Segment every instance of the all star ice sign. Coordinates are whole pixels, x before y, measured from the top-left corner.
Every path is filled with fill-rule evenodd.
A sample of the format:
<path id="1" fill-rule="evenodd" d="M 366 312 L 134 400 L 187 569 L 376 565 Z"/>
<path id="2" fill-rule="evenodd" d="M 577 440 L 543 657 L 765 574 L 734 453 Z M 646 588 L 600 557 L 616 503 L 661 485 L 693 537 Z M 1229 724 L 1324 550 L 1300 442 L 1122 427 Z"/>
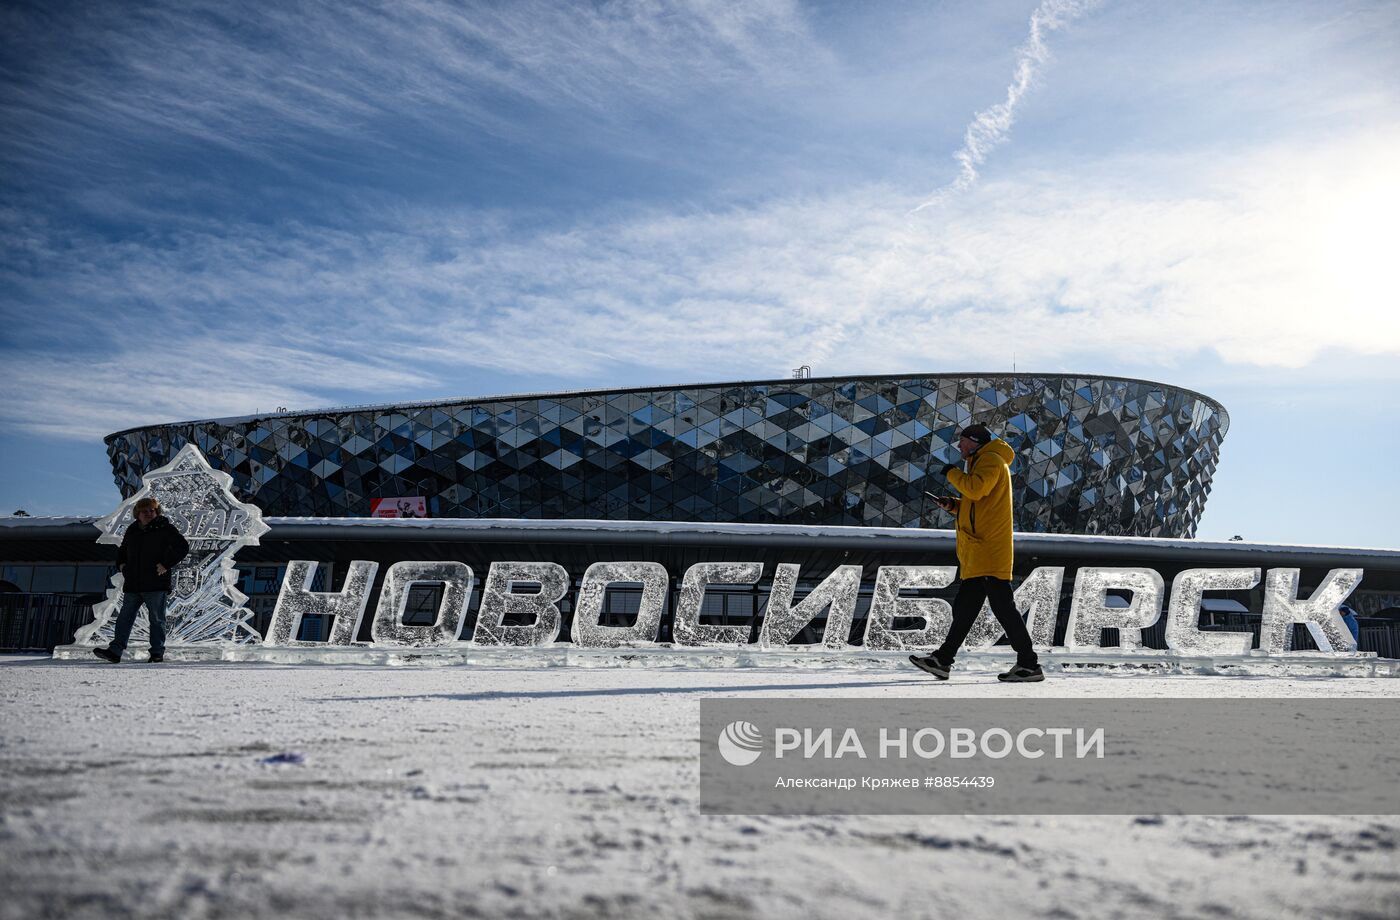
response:
<path id="1" fill-rule="evenodd" d="M 185 445 L 170 463 L 143 476 L 143 487 L 95 525 L 102 531 L 96 542 L 119 545 L 134 520 L 134 506 L 141 498 L 154 497 L 161 503 L 162 513 L 189 540 L 190 554 L 172 571 L 172 589 L 167 610 L 167 644 L 172 645 L 205 642 L 255 643 L 262 639 L 251 625 L 252 612 L 243 606 L 247 597 L 237 590 L 234 557 L 241 547 L 258 544 L 260 536 L 269 530 L 256 506 L 239 502 L 231 491 L 232 477 L 211 468 L 195 445 Z M 77 631 L 75 645 L 95 645 L 111 642 L 124 576 L 116 574 L 106 600 L 95 607 L 95 621 Z M 132 642 L 150 641 L 145 612 L 136 619 Z"/>

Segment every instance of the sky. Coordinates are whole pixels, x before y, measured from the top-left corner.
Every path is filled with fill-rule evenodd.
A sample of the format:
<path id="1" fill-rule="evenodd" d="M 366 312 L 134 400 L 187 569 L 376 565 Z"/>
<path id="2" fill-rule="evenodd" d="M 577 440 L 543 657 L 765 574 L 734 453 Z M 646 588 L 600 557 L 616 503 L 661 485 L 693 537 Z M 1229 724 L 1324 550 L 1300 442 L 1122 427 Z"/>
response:
<path id="1" fill-rule="evenodd" d="M 130 426 L 267 411 L 548 390 L 786 377 L 804 363 L 818 376 L 1012 370 L 1133 376 L 1195 389 L 1223 402 L 1232 418 L 1198 538 L 1399 548 L 1400 341 L 1400 3 L 1060 0 L 822 3 L 758 0 L 435 2 L 48 2 L 0 7 L 0 513 L 103 514 L 120 501 L 101 437 Z"/>

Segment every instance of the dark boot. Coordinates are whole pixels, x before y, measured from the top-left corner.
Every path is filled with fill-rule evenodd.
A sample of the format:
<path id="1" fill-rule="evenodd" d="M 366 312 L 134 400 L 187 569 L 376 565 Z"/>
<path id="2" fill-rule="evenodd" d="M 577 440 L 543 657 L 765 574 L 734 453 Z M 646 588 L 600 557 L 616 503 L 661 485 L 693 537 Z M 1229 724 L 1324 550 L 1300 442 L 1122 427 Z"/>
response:
<path id="1" fill-rule="evenodd" d="M 998 675 L 998 680 L 1002 682 L 1038 682 L 1044 680 L 1044 672 L 1038 664 L 1029 666 L 1018 664 L 1008 671 Z"/>
<path id="2" fill-rule="evenodd" d="M 949 680 L 951 664 L 945 662 L 934 653 L 928 655 L 923 657 L 912 655 L 908 657 L 912 664 L 939 680 Z"/>
<path id="3" fill-rule="evenodd" d="M 120 663 L 121 659 L 121 655 L 113 652 L 109 649 L 104 647 L 99 647 L 92 650 L 95 656 L 108 662 L 113 664 Z"/>

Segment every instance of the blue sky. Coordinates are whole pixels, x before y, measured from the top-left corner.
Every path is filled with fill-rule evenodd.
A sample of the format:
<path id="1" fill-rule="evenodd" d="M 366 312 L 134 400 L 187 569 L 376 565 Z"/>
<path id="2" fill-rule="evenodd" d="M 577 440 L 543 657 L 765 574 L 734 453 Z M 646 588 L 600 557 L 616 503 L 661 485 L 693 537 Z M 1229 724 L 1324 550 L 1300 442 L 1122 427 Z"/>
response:
<path id="1" fill-rule="evenodd" d="M 300 3 L 179 2 L 6 4 L 0 20 L 0 512 L 105 513 L 118 499 L 100 437 L 130 425 L 273 410 L 549 389 L 785 376 L 802 363 L 819 375 L 994 370 L 1123 374 L 1193 387 L 1224 402 L 1233 420 L 1199 536 L 1399 548 L 1396 407 L 1400 391 L 1400 4 L 1317 2 L 722 2 Z"/>

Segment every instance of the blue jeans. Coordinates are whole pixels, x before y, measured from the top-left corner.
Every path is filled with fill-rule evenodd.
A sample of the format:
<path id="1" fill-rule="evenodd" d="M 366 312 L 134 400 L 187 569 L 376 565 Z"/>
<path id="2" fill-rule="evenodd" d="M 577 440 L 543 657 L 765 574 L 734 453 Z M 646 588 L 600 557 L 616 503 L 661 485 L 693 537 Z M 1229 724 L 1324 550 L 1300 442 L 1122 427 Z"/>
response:
<path id="1" fill-rule="evenodd" d="M 150 640 L 150 652 L 154 655 L 163 655 L 166 637 L 165 620 L 168 593 L 163 591 L 149 592 L 124 592 L 116 621 L 114 637 L 108 649 L 119 655 L 125 650 L 139 609 L 144 604 L 148 613 Z"/>

